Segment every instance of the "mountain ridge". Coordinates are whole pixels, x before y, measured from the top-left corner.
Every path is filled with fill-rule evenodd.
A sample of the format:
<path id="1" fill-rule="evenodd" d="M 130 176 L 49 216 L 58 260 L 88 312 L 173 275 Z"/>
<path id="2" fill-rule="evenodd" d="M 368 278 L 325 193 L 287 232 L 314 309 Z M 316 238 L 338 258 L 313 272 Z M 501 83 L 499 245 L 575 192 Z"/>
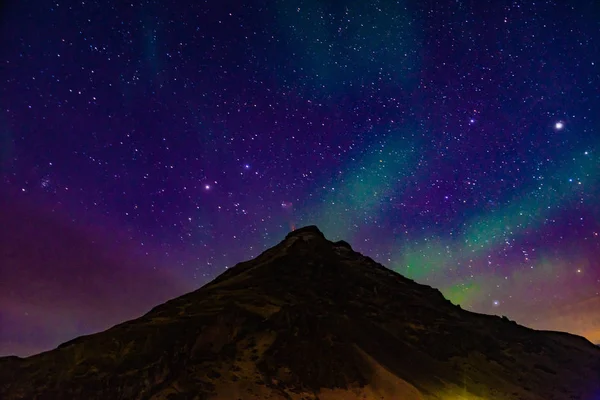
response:
<path id="1" fill-rule="evenodd" d="M 565 399 L 596 400 L 600 394 L 600 350 L 584 338 L 564 333 L 536 331 L 499 317 L 466 311 L 446 300 L 439 290 L 415 282 L 354 251 L 347 242 L 330 242 L 315 225 L 289 232 L 283 241 L 251 260 L 237 264 L 201 288 L 157 306 L 139 318 L 116 325 L 106 331 L 73 339 L 48 352 L 26 358 L 0 358 L 0 399 L 32 398 L 147 399 L 371 399 L 392 398 L 445 400 L 459 395 L 466 399 Z"/>

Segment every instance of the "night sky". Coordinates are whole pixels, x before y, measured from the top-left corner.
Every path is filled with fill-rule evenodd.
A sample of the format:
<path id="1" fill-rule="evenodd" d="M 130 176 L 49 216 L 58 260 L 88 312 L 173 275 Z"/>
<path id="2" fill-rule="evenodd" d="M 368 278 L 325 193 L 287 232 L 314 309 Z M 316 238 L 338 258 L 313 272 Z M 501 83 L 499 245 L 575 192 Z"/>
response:
<path id="1" fill-rule="evenodd" d="M 28 355 L 143 314 L 158 303 L 196 289 L 236 263 L 256 256 L 296 227 L 316 223 L 330 240 L 345 239 L 358 251 L 411 278 L 440 289 L 446 297 L 468 310 L 503 315 L 531 327 L 574 332 L 600 343 L 600 7 L 599 1 L 326 1 L 320 0 L 148 2 L 52 1 L 11 1 L 0 10 L 0 354 Z"/>

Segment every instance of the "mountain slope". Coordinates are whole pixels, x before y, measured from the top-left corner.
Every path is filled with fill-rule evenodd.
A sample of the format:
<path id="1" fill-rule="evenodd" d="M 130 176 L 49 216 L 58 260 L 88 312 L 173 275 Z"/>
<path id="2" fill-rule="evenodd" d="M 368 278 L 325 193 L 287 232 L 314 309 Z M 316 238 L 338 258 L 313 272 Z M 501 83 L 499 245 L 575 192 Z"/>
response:
<path id="1" fill-rule="evenodd" d="M 535 331 L 501 318 L 467 312 L 445 300 L 439 291 L 404 278 L 356 252 L 345 242 L 332 243 L 315 227 L 306 227 L 290 233 L 285 240 L 253 260 L 236 265 L 202 288 L 158 306 L 142 317 L 116 326 L 104 332 L 72 340 L 51 351 L 24 359 L 14 357 L 0 359 L 0 398 L 5 399 L 327 399 L 541 399 L 568 399 L 595 400 L 600 398 L 600 349 L 581 337 L 561 333 Z"/>

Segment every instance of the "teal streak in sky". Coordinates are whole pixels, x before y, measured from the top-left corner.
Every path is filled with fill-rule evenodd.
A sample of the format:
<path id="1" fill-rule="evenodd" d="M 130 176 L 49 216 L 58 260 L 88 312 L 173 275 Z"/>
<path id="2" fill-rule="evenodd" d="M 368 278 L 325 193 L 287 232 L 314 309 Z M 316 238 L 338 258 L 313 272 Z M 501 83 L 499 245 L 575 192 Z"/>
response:
<path id="1" fill-rule="evenodd" d="M 356 160 L 350 160 L 347 164 L 346 169 L 333 179 L 331 186 L 323 188 L 326 193 L 316 214 L 309 219 L 316 223 L 328 237 L 337 238 L 349 238 L 349 233 L 357 231 L 356 227 L 369 223 L 369 218 L 377 214 L 379 210 L 386 207 L 386 203 L 391 195 L 397 195 L 402 189 L 406 183 L 407 177 L 413 173 L 416 156 L 415 145 L 411 140 L 400 138 L 401 132 L 396 132 L 387 139 L 381 140 L 372 144 L 370 149 L 364 152 L 364 156 Z"/>
<path id="2" fill-rule="evenodd" d="M 414 28 L 412 15 L 402 2 L 382 2 L 376 6 L 368 2 L 360 1 L 343 2 L 336 4 L 317 0 L 301 1 L 278 1 L 278 21 L 286 41 L 290 42 L 292 66 L 287 71 L 283 80 L 290 76 L 297 77 L 299 84 L 326 94 L 342 93 L 351 87 L 368 89 L 363 85 L 367 82 L 379 81 L 383 84 L 389 83 L 398 84 L 403 83 L 419 63 L 417 54 L 419 43 Z"/>

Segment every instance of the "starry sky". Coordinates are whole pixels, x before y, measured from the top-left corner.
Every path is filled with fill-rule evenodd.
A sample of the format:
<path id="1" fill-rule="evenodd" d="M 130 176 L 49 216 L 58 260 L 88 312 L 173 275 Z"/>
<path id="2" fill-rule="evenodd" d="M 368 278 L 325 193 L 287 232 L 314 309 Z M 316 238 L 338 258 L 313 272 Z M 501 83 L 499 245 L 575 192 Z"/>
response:
<path id="1" fill-rule="evenodd" d="M 0 221 L 0 355 L 28 355 L 140 315 L 159 303 L 198 288 L 236 263 L 255 256 L 279 242 L 290 229 L 316 223 L 330 240 L 345 239 L 358 251 L 417 281 L 439 288 L 447 298 L 469 310 L 506 316 L 529 327 L 569 331 L 600 343 L 600 27 L 598 1 L 337 1 L 333 0 L 181 1 L 22 1 L 5 3 L 0 10 Z"/>

